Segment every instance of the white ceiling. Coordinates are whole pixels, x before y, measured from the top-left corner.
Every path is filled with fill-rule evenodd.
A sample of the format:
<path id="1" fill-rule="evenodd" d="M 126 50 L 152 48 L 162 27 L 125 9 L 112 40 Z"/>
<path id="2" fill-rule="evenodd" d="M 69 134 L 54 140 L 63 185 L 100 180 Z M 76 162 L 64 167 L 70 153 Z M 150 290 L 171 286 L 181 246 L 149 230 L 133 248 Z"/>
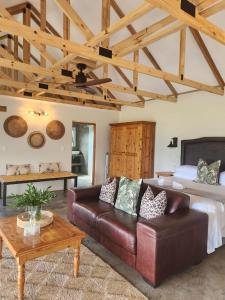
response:
<path id="1" fill-rule="evenodd" d="M 191 79 L 212 85 L 217 85 L 217 83 L 189 30 L 188 29 L 187 41 L 185 77 Z M 150 45 L 148 48 L 155 58 L 163 70 L 178 74 L 179 50 L 179 33 L 175 33 L 165 38 Z M 93 32 L 95 34 L 101 31 L 101 0 L 89 1 L 91 0 L 70 0 L 71 4 Z M 225 48 L 224 46 L 202 34 L 202 36 L 208 48 L 211 55 L 223 77 L 225 80 Z M 139 88 L 164 94 L 169 94 L 171 93 L 163 81 L 149 76 L 139 75 Z M 47 0 L 47 19 L 55 28 L 62 35 L 62 13 L 53 0 Z M 138 31 L 161 19 L 168 14 L 158 9 L 154 9 L 153 11 L 147 14 L 133 23 L 134 28 Z M 123 11 L 127 13 L 145 1 L 141 0 L 116 0 Z M 209 18 L 209 20 L 225 30 L 225 10 Z M 131 35 L 126 28 L 111 36 L 111 45 Z M 71 25 L 71 40 L 82 43 L 86 42 L 82 35 L 76 27 Z M 110 66 L 110 75 L 115 83 L 119 83 L 125 85 L 123 81 L 115 71 Z M 1 0 L 1 3 L 7 7 L 23 2 L 21 0 Z M 144 54 L 140 54 L 140 62 L 148 66 L 152 66 Z M 174 83 L 174 86 L 178 92 L 186 91 L 192 89 Z M 117 22 L 118 17 L 111 8 L 111 23 Z M 38 0 L 29 1 L 39 9 L 40 1 Z M 128 77 L 132 80 L 132 72 L 124 70 Z M 55 53 L 55 57 L 61 55 L 60 52 Z M 101 76 L 101 69 L 96 74 Z"/>

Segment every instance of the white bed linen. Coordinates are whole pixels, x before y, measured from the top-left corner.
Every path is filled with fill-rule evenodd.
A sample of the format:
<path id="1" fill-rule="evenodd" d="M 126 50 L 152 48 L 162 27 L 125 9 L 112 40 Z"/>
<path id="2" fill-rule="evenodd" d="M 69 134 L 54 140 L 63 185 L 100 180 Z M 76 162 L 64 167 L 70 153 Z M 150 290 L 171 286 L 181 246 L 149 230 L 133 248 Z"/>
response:
<path id="1" fill-rule="evenodd" d="M 216 248 L 222 246 L 222 238 L 225 237 L 225 208 L 224 204 L 218 201 L 204 197 L 199 196 L 190 194 L 190 207 L 199 211 L 207 213 L 209 218 L 208 225 L 208 239 L 207 250 L 208 254 L 214 252 Z M 223 198 L 225 197 L 225 186 L 215 186 L 197 183 L 192 181 L 183 179 L 176 177 L 170 177 L 171 183 L 174 181 L 181 183 L 184 187 L 212 193 L 219 195 Z M 150 184 L 153 179 L 148 179 L 143 181 Z"/>

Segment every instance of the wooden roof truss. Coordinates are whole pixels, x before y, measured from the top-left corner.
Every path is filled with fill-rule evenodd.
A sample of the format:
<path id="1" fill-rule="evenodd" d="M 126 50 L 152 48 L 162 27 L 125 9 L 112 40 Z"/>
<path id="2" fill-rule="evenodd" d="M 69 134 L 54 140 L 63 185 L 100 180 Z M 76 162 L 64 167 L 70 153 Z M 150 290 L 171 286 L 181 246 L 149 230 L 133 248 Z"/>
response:
<path id="1" fill-rule="evenodd" d="M 225 9 L 225 0 L 147 0 L 126 15 L 115 0 L 102 0 L 102 31 L 96 35 L 92 31 L 72 6 L 69 0 L 54 0 L 56 4 L 63 14 L 62 37 L 46 19 L 47 0 L 40 0 L 39 10 L 28 1 L 5 9 L 0 3 L 0 30 L 2 34 L 0 38 L 0 94 L 31 99 L 114 110 L 120 110 L 122 106 L 144 107 L 146 100 L 159 100 L 176 102 L 179 95 L 172 83 L 176 83 L 190 87 L 195 91 L 201 90 L 220 95 L 224 94 L 224 81 L 200 33 L 202 32 L 218 42 L 225 45 L 225 32 L 220 28 L 210 22 L 207 18 L 220 11 Z M 187 29 L 189 29 L 219 85 L 213 86 L 185 77 L 185 67 L 186 35 Z M 102 68 L 102 77 L 109 77 L 109 66 L 110 64 L 124 82 L 124 86 L 114 83 L 107 83 L 98 86 L 99 95 L 92 95 L 80 90 L 68 90 L 66 83 L 74 81 L 72 77 L 77 71 L 76 62 L 82 62 L 88 65 L 87 77 L 92 78 L 98 78 L 95 73 L 95 69 Z M 163 71 L 159 64 L 149 49 L 149 45 L 175 32 L 180 32 L 179 73 L 175 74 Z M 167 95 L 139 89 L 139 74 L 143 74 L 160 79 L 165 83 L 170 91 Z M 137 32 L 132 23 L 157 7 L 168 12 L 168 16 Z M 131 35 L 118 43 L 111 45 L 111 35 L 126 27 Z M 76 26 L 84 37 L 86 41 L 84 45 L 70 41 L 71 26 Z M 61 50 L 61 56 L 59 60 L 48 50 L 47 45 Z M 141 50 L 153 67 L 141 64 L 139 60 Z M 138 99 L 132 100 L 115 97 L 116 93 L 133 95 Z M 110 23 L 110 12 L 112 8 L 120 19 L 114 23 Z M 17 14 L 22 14 L 23 24 L 16 21 L 13 16 Z M 123 69 L 131 70 L 133 74 L 132 81 L 128 78 Z M 133 52 L 133 60 L 124 59 L 124 56 Z M 39 29 L 31 27 L 32 21 L 36 23 Z"/>

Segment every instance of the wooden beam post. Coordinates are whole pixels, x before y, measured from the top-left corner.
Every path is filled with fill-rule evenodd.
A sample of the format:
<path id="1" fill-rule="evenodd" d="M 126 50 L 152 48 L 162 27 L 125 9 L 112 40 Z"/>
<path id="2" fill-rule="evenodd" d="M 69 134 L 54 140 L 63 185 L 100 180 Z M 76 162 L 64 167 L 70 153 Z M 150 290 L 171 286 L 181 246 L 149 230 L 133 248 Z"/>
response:
<path id="1" fill-rule="evenodd" d="M 179 75 L 181 79 L 182 81 L 184 77 L 185 65 L 185 56 L 186 50 L 185 52 L 186 48 L 186 28 L 183 28 L 180 32 L 180 48 L 179 65 Z"/>
<path id="2" fill-rule="evenodd" d="M 46 31 L 46 0 L 40 0 L 40 30 L 45 31 Z M 40 66 L 45 67 L 46 67 L 46 60 L 41 54 L 40 56 Z M 45 45 L 44 44 L 44 49 L 46 49 Z"/>
<path id="3" fill-rule="evenodd" d="M 23 62 L 26 63 L 30 63 L 30 43 L 25 39 L 23 39 Z M 26 7 L 23 12 L 23 24 L 27 26 L 31 26 L 31 17 L 30 5 L 28 4 L 27 3 Z"/>
<path id="4" fill-rule="evenodd" d="M 70 20 L 64 12 L 63 14 L 63 38 L 66 40 L 70 40 Z M 66 57 L 69 53 L 66 51 L 64 51 L 64 57 Z M 65 67 L 67 69 L 69 68 L 69 64 L 66 64 Z M 70 0 L 64 0 L 67 1 L 69 5 L 70 4 Z"/>
<path id="5" fill-rule="evenodd" d="M 102 0 L 102 31 L 107 29 L 110 25 L 110 0 Z M 103 64 L 103 78 L 105 78 L 109 77 L 109 68 L 108 64 Z M 106 39 L 102 42 L 102 45 L 104 48 L 108 48 L 109 46 L 109 39 L 110 38 Z M 106 97 L 107 97 L 107 89 L 103 88 L 103 96 Z"/>
<path id="6" fill-rule="evenodd" d="M 138 73 L 135 69 L 133 72 L 133 87 L 135 91 L 138 89 Z M 135 50 L 137 51 L 134 51 L 133 58 L 134 63 L 137 64 L 139 63 L 139 50 Z"/>

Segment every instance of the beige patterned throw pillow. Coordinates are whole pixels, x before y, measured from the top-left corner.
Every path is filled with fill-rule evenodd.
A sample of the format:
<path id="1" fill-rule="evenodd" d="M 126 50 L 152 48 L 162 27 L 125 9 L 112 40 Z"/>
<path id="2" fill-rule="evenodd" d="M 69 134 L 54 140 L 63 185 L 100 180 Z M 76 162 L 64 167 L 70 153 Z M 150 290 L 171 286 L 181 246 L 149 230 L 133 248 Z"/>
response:
<path id="1" fill-rule="evenodd" d="M 59 172 L 60 170 L 60 166 L 59 162 L 54 162 L 50 163 L 40 163 L 39 166 L 39 172 L 42 173 L 48 173 Z"/>
<path id="2" fill-rule="evenodd" d="M 111 182 L 107 179 L 105 184 L 102 185 L 100 194 L 99 199 L 106 202 L 111 204 L 114 205 L 114 203 L 116 191 L 117 184 L 116 183 L 116 178 L 114 178 Z"/>
<path id="3" fill-rule="evenodd" d="M 29 164 L 15 165 L 11 164 L 7 164 L 6 167 L 6 175 L 10 176 L 17 175 L 25 175 L 31 173 L 31 165 Z"/>
<path id="4" fill-rule="evenodd" d="M 164 215 L 166 210 L 167 202 L 166 192 L 165 191 L 161 191 L 155 198 L 150 186 L 148 186 L 142 198 L 141 203 L 140 212 L 140 216 L 148 220 L 152 218 L 153 218 Z"/>

